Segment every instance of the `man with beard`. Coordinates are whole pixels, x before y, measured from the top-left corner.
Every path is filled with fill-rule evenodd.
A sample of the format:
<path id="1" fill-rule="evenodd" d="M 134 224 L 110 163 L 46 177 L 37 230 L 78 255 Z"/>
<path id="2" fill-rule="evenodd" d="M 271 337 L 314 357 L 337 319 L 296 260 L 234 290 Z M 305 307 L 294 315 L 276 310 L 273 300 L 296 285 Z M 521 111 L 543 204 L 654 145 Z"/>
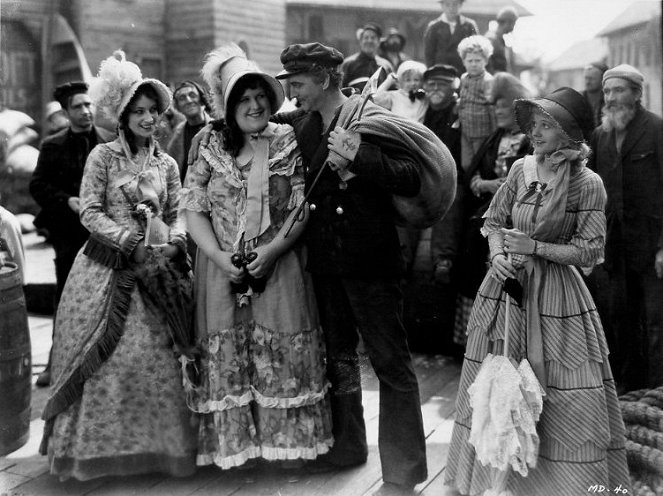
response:
<path id="1" fill-rule="evenodd" d="M 332 385 L 331 399 L 334 445 L 330 452 L 319 458 L 310 469 L 317 471 L 345 468 L 365 463 L 368 451 L 363 413 L 360 369 L 357 348 L 360 333 L 370 360 L 380 383 L 379 448 L 384 486 L 382 493 L 408 493 L 427 477 L 425 442 L 418 387 L 401 318 L 402 297 L 399 284 L 403 269 L 391 194 L 413 197 L 418 193 L 421 183 L 416 158 L 405 145 L 394 139 L 346 130 L 336 125 L 343 113 L 357 104 L 341 91 L 339 66 L 343 58 L 336 49 L 316 43 L 290 45 L 280 54 L 284 69 L 276 78 L 287 79 L 291 98 L 295 98 L 300 109 L 288 114 L 277 114 L 274 119 L 294 127 L 305 170 L 310 213 L 304 236 L 308 250 L 307 270 L 312 273 L 321 322 L 326 340 L 328 377 Z M 327 160 L 333 160 L 333 166 L 325 167 Z"/>
<path id="2" fill-rule="evenodd" d="M 641 99 L 644 76 L 632 66 L 623 64 L 606 71 L 601 79 L 605 101 L 601 126 L 595 129 L 591 141 L 592 155 L 589 165 L 602 176 L 608 196 L 606 209 L 607 235 L 605 250 L 605 263 L 594 272 L 596 301 L 609 342 L 611 366 L 620 392 L 648 387 L 660 386 L 663 381 L 663 128 L 661 118 L 641 107 Z"/>
<path id="3" fill-rule="evenodd" d="M 49 233 L 48 241 L 52 243 L 55 253 L 56 287 L 55 307 L 57 307 L 65 283 L 78 251 L 88 239 L 89 233 L 79 220 L 80 203 L 79 192 L 85 164 L 90 151 L 98 144 L 112 139 L 112 133 L 93 125 L 92 101 L 88 95 L 88 84 L 84 82 L 70 82 L 57 87 L 53 94 L 55 100 L 59 102 L 69 122 L 68 126 L 59 132 L 46 138 L 42 143 L 37 164 L 30 182 L 30 193 L 42 209 L 34 221 L 36 228 L 46 228 Z M 48 386 L 50 382 L 50 354 L 49 362 L 36 381 L 37 386 Z"/>
<path id="4" fill-rule="evenodd" d="M 386 59 L 376 54 L 378 50 L 382 33 L 381 27 L 374 23 L 369 22 L 357 31 L 357 38 L 359 42 L 360 51 L 347 57 L 343 62 L 341 69 L 343 76 L 343 87 L 352 87 L 361 91 L 368 80 L 380 67 L 384 68 L 385 75 L 394 71 L 391 63 Z M 378 81 L 378 85 L 382 83 L 383 79 Z"/>
<path id="5" fill-rule="evenodd" d="M 198 83 L 190 80 L 185 80 L 174 90 L 173 99 L 175 109 L 184 115 L 185 120 L 176 126 L 167 148 L 167 153 L 178 162 L 182 184 L 186 175 L 188 154 L 193 138 L 211 119 L 208 113 L 210 109 L 205 93 Z"/>

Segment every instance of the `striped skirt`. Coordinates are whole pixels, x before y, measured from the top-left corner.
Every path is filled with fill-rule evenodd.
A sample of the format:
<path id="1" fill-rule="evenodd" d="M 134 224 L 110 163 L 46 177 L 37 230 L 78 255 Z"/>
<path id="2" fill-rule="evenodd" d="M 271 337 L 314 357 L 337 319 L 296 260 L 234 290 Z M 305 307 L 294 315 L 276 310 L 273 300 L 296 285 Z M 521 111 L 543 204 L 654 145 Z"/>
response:
<path id="1" fill-rule="evenodd" d="M 506 486 L 517 496 L 562 495 L 586 495 L 603 487 L 608 494 L 632 493 L 626 460 L 624 428 L 614 382 L 608 361 L 608 349 L 598 313 L 590 295 L 578 271 L 573 267 L 549 263 L 541 287 L 540 307 L 543 350 L 547 376 L 547 389 L 542 414 L 537 427 L 541 442 L 537 466 L 525 477 L 511 472 Z M 491 487 L 491 470 L 476 460 L 473 446 L 468 443 L 472 412 L 467 391 L 477 374 L 487 353 L 502 354 L 505 334 L 505 294 L 500 283 L 491 277 L 489 272 L 480 287 L 468 324 L 468 339 L 456 406 L 456 416 L 448 458 L 445 483 L 453 486 L 463 494 L 478 495 Z M 510 336 L 510 356 L 518 361 L 526 358 L 526 311 L 512 302 L 508 332 Z"/>

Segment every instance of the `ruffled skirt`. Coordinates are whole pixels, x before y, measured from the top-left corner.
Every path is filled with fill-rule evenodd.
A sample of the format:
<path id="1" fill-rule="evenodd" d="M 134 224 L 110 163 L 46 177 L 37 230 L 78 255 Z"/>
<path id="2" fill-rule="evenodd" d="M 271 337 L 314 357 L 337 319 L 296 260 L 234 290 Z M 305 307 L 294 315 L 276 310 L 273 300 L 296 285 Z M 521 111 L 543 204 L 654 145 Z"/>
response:
<path id="1" fill-rule="evenodd" d="M 235 296 L 228 292 L 229 283 L 218 267 L 199 252 L 197 261 L 198 327 L 203 355 L 201 366 L 201 385 L 192 399 L 191 408 L 202 414 L 198 439 L 198 465 L 215 464 L 225 469 L 241 465 L 253 458 L 272 460 L 314 459 L 329 450 L 333 443 L 324 343 L 309 277 L 297 253 L 289 250 L 276 264 L 263 293 L 252 296 L 249 306 L 238 307 Z"/>
<path id="2" fill-rule="evenodd" d="M 144 302 L 138 288 L 134 286 L 122 336 L 112 354 L 85 383 L 82 397 L 56 417 L 48 448 L 51 472 L 63 479 L 71 477 L 82 480 L 105 476 L 160 472 L 178 476 L 191 475 L 195 470 L 195 430 L 192 425 L 193 414 L 187 408 L 179 364 L 175 356 L 165 316 Z M 73 359 L 79 343 L 98 327 L 106 324 L 111 309 L 107 307 L 112 284 L 113 270 L 93 261 L 80 252 L 67 281 L 57 313 L 54 337 L 52 370 L 55 378 L 62 374 Z"/>
<path id="3" fill-rule="evenodd" d="M 540 449 L 536 468 L 530 470 L 527 477 L 511 473 L 506 487 L 516 495 L 528 496 L 551 495 L 587 495 L 590 488 L 603 486 L 613 492 L 618 488 L 630 490 L 630 481 L 626 461 L 624 427 L 613 378 L 608 361 L 608 349 L 598 313 L 579 272 L 573 267 L 548 263 L 541 291 L 540 306 L 543 349 L 547 379 L 547 389 L 542 412 L 537 428 L 540 438 Z M 505 334 L 505 294 L 500 283 L 488 273 L 479 290 L 468 324 L 468 339 L 457 399 L 455 423 L 448 458 L 445 481 L 463 494 L 478 495 L 491 487 L 491 470 L 475 459 L 475 450 L 468 442 L 470 432 L 472 411 L 469 404 L 468 391 L 488 353 L 502 354 Z M 510 337 L 510 356 L 518 362 L 527 356 L 525 309 L 511 305 L 509 329 Z"/>

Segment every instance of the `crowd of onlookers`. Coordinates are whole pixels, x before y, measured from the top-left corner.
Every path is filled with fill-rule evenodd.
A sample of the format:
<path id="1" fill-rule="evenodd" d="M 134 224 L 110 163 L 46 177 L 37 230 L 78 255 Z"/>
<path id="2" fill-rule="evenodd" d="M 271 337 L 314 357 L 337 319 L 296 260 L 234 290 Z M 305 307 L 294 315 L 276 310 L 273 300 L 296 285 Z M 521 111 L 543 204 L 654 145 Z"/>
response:
<path id="1" fill-rule="evenodd" d="M 628 483 L 617 393 L 659 385 L 663 379 L 663 147 L 661 118 L 641 107 L 644 76 L 633 66 L 595 63 L 586 67 L 583 93 L 565 87 L 538 98 L 514 73 L 512 54 L 504 39 L 518 21 L 514 8 L 498 11 L 494 30 L 479 35 L 475 22 L 461 14 L 462 0 L 441 0 L 442 14 L 424 31 L 424 62 L 408 57 L 404 35 L 368 22 L 357 31 L 359 52 L 347 56 L 319 42 L 289 45 L 281 54 L 282 71 L 274 77 L 260 70 L 238 46 L 229 43 L 207 54 L 201 73 L 207 87 L 188 79 L 171 88 L 147 77 L 119 51 L 102 63 L 95 83 L 71 82 L 58 86 L 48 109 L 46 133 L 29 189 L 41 209 L 35 221 L 55 250 L 56 310 L 51 357 L 36 384 L 53 387 L 42 418 L 46 421 L 41 452 L 49 456 L 52 474 L 80 479 L 157 470 L 181 476 L 210 463 L 227 470 L 265 460 L 314 471 L 338 470 L 366 462 L 367 453 L 357 349 L 360 339 L 380 382 L 380 451 L 385 489 L 407 490 L 426 479 L 426 448 L 417 386 L 401 316 L 402 284 L 413 267 L 425 227 L 430 229 L 428 277 L 452 298 L 453 342 L 444 352 L 464 360 L 446 481 L 466 493 L 487 489 L 491 479 L 468 442 L 470 418 L 468 392 L 486 355 L 503 353 L 515 359 L 527 358 L 547 398 L 540 426 L 543 458 L 534 477 L 508 479 L 516 494 L 534 494 L 543 483 L 570 490 L 603 481 L 610 487 Z M 11 214 L 0 207 L 0 256 L 23 266 L 19 229 Z M 95 111 L 115 132 L 95 125 Z M 590 481 L 579 466 L 594 464 Z M 398 207 L 409 198 L 420 210 Z M 431 180 L 422 170 L 438 169 Z"/>

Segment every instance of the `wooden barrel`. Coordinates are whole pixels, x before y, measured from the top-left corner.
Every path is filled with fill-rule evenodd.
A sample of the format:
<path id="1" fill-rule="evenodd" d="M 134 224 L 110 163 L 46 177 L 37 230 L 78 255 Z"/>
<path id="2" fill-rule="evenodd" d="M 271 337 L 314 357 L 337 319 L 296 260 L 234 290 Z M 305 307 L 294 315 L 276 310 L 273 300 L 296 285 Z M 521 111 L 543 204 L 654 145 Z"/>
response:
<path id="1" fill-rule="evenodd" d="M 28 440 L 31 410 L 31 347 L 26 305 L 18 268 L 15 264 L 9 263 L 0 267 L 0 456 L 13 452 L 25 444 Z"/>

